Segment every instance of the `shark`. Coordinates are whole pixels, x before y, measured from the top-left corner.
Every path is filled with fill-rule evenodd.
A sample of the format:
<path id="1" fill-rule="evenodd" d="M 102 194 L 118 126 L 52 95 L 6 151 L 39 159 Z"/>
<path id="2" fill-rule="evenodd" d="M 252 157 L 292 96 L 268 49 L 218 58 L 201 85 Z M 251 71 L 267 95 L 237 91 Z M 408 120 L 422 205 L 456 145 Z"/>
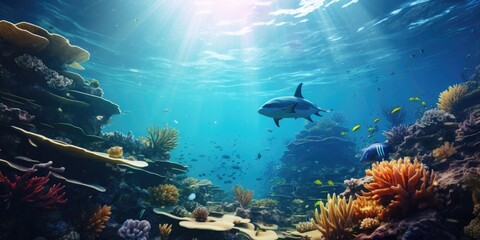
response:
<path id="1" fill-rule="evenodd" d="M 285 96 L 274 98 L 269 100 L 265 103 L 258 109 L 258 113 L 260 114 L 274 119 L 274 121 L 277 127 L 280 127 L 279 122 L 282 118 L 304 118 L 311 122 L 313 122 L 311 115 L 315 115 L 320 116 L 319 112 L 329 112 L 332 110 L 325 110 L 318 107 L 313 103 L 303 97 L 302 92 L 302 87 L 303 83 L 300 83 L 297 87 L 294 96 Z"/>

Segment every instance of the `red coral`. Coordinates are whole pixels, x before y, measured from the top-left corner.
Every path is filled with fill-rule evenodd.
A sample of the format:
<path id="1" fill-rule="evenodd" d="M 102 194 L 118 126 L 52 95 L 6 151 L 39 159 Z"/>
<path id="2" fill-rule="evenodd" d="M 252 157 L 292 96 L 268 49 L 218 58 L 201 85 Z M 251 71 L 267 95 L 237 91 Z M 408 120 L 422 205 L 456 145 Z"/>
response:
<path id="1" fill-rule="evenodd" d="M 48 189 L 47 184 L 49 182 L 50 172 L 44 177 L 32 177 L 34 170 L 29 170 L 21 176 L 15 175 L 14 180 L 12 181 L 0 172 L 0 188 L 3 194 L 0 194 L 0 199 L 7 204 L 7 209 L 15 202 L 21 203 L 31 207 L 35 207 L 47 209 L 55 208 L 57 204 L 62 204 L 66 203 L 65 192 L 61 191 L 64 189 L 64 185 L 60 184 L 55 184 Z"/>

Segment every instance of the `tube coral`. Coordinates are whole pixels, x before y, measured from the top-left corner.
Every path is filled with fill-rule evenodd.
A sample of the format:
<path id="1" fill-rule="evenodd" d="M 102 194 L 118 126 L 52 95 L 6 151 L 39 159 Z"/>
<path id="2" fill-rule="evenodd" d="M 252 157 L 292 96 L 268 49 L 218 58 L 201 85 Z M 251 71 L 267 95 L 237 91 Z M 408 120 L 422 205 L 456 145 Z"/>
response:
<path id="1" fill-rule="evenodd" d="M 322 201 L 320 204 L 320 208 L 321 212 L 319 214 L 318 209 L 315 209 L 315 222 L 313 219 L 312 222 L 318 231 L 319 230 L 323 235 L 325 239 L 353 239 L 352 231 L 354 212 L 354 206 L 353 201 L 351 195 L 347 202 L 346 198 L 338 197 L 334 193 L 332 198 L 328 193 L 326 205 Z"/>
<path id="2" fill-rule="evenodd" d="M 373 182 L 364 185 L 368 192 L 362 192 L 362 196 L 367 199 L 378 200 L 381 205 L 385 207 L 385 211 L 380 215 L 380 219 L 395 218 L 408 215 L 411 212 L 417 209 L 423 209 L 433 205 L 434 197 L 434 192 L 436 184 L 436 174 L 432 171 L 427 171 L 422 163 L 419 163 L 416 158 L 412 163 L 409 158 L 372 163 L 372 168 L 366 170 L 367 176 L 373 176 Z"/>
<path id="3" fill-rule="evenodd" d="M 31 207 L 35 207 L 47 209 L 55 208 L 59 204 L 63 204 L 67 202 L 67 200 L 63 191 L 64 187 L 62 184 L 54 184 L 50 189 L 47 185 L 49 181 L 50 172 L 44 177 L 32 177 L 34 170 L 29 170 L 21 176 L 15 175 L 14 180 L 11 180 L 0 172 L 0 199 L 7 204 L 6 208 L 8 208 L 15 203 L 23 204 Z"/>
<path id="4" fill-rule="evenodd" d="M 437 104 L 438 108 L 442 109 L 446 111 L 452 111 L 455 106 L 459 101 L 462 97 L 466 95 L 468 91 L 468 87 L 465 85 L 460 84 L 456 84 L 452 86 L 447 87 L 449 88 L 441 93 L 440 93 Z"/>
<path id="5" fill-rule="evenodd" d="M 242 208 L 247 206 L 250 202 L 252 199 L 254 192 L 248 189 L 244 190 L 242 186 L 240 185 L 236 185 L 233 187 L 233 191 L 235 199 L 239 202 L 242 207 Z"/>

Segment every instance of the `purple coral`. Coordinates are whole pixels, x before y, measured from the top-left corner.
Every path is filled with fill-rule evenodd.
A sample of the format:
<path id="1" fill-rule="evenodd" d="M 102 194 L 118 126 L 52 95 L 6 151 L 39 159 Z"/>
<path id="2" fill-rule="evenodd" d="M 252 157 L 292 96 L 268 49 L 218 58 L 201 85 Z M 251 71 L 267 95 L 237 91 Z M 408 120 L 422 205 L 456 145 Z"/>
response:
<path id="1" fill-rule="evenodd" d="M 149 222 L 145 220 L 139 221 L 140 220 L 127 219 L 123 224 L 121 228 L 118 231 L 118 235 L 122 238 L 128 240 L 147 240 L 148 235 L 149 231 L 151 228 L 151 226 Z"/>
<path id="2" fill-rule="evenodd" d="M 408 125 L 401 124 L 399 125 L 392 126 L 392 128 L 388 131 L 384 131 L 383 134 L 386 138 L 389 144 L 392 144 L 393 146 L 397 146 L 403 142 L 405 137 L 411 134 L 411 130 Z"/>
<path id="3" fill-rule="evenodd" d="M 1 119 L 0 123 L 4 122 L 7 124 L 12 124 L 10 123 L 19 121 L 22 122 L 27 123 L 31 122 L 35 117 L 35 116 L 29 114 L 28 112 L 18 108 L 10 108 L 6 105 L 2 103 L 0 103 L 0 119 Z"/>
<path id="4" fill-rule="evenodd" d="M 73 80 L 70 79 L 62 75 L 53 70 L 47 69 L 44 71 L 45 75 L 44 79 L 47 80 L 47 84 L 50 88 L 55 89 L 60 91 L 64 91 L 69 89 L 73 83 Z"/>
<path id="5" fill-rule="evenodd" d="M 464 122 L 459 123 L 458 127 L 459 127 L 456 131 L 457 137 L 461 138 L 463 137 L 479 131 L 480 129 L 480 124 L 477 123 L 477 120 L 474 114 L 470 114 L 468 118 L 463 121 Z"/>

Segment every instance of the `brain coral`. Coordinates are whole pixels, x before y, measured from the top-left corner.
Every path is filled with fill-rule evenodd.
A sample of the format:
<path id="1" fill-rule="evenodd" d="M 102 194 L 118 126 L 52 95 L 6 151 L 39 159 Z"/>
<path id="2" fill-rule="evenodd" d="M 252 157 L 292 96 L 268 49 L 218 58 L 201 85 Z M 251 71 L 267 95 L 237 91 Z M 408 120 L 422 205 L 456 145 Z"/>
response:
<path id="1" fill-rule="evenodd" d="M 362 191 L 362 195 L 367 199 L 378 200 L 381 205 L 385 207 L 385 211 L 379 216 L 381 219 L 396 218 L 404 216 L 417 209 L 423 209 L 433 205 L 434 201 L 434 192 L 436 184 L 436 174 L 432 171 L 427 171 L 422 163 L 419 163 L 416 158 L 412 163 L 408 157 L 403 159 L 379 162 L 372 164 L 372 169 L 367 169 L 366 174 L 373 177 L 373 182 L 363 185 L 367 189 L 367 193 Z"/>
<path id="2" fill-rule="evenodd" d="M 155 204 L 166 205 L 173 205 L 177 203 L 179 196 L 179 192 L 176 186 L 169 184 L 161 184 L 157 186 L 149 188 L 149 192 L 152 199 Z"/>

